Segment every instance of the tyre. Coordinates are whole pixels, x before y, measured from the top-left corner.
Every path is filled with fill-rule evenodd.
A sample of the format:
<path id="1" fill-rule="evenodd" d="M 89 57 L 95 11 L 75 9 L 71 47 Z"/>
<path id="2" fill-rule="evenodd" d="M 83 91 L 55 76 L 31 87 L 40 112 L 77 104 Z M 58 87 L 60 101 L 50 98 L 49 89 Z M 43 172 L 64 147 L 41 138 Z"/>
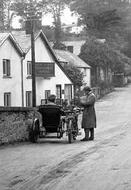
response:
<path id="1" fill-rule="evenodd" d="M 39 120 L 35 120 L 34 123 L 33 123 L 31 128 L 29 132 L 29 139 L 32 143 L 36 143 L 38 139 L 40 131 L 39 128 Z"/>
<path id="2" fill-rule="evenodd" d="M 72 128 L 72 120 L 70 120 L 68 126 L 68 142 L 71 143 L 72 143 L 73 139 Z"/>
<path id="3" fill-rule="evenodd" d="M 34 142 L 34 137 L 33 130 L 32 127 L 29 131 L 29 140 L 30 142 Z"/>

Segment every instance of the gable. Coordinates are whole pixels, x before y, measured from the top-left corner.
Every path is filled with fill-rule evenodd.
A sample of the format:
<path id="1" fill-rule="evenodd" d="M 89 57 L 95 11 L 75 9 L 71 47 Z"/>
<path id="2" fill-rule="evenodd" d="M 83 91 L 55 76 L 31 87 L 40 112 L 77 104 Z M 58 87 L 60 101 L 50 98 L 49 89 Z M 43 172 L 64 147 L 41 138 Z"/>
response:
<path id="1" fill-rule="evenodd" d="M 22 53 L 19 52 L 10 39 L 11 38 L 7 38 L 1 46 L 0 48 L 1 50 L 1 56 L 4 58 L 8 58 L 9 59 L 14 57 L 14 59 L 18 57 L 21 58 L 22 54 Z"/>
<path id="2" fill-rule="evenodd" d="M 0 47 L 4 45 L 8 40 L 12 46 L 16 51 L 19 55 L 20 56 L 24 56 L 24 53 L 21 48 L 17 42 L 14 38 L 12 34 L 10 33 L 0 33 Z M 7 46 L 7 50 L 8 52 L 8 48 Z"/>
<path id="3" fill-rule="evenodd" d="M 50 53 L 50 54 L 52 57 L 52 58 L 58 66 L 66 76 L 71 82 L 72 83 L 73 83 L 67 72 L 65 70 L 60 63 L 55 53 L 55 52 L 51 47 L 46 37 L 42 31 L 41 30 L 40 34 L 39 34 L 44 43 L 46 47 Z"/>
<path id="4" fill-rule="evenodd" d="M 43 62 L 55 62 L 55 61 L 52 56 L 49 50 L 46 46 L 44 42 L 43 44 L 43 39 L 42 41 L 40 36 L 36 39 L 35 44 L 35 48 L 36 62 L 42 61 Z"/>
<path id="5" fill-rule="evenodd" d="M 36 35 L 35 36 L 35 61 L 38 62 L 50 62 L 54 63 L 58 65 L 62 71 L 66 76 L 72 82 L 70 78 L 64 69 L 59 62 L 53 50 L 49 44 L 48 40 L 47 39 L 42 30 Z M 30 60 L 31 58 L 31 41 L 30 36 L 25 34 L 25 31 L 20 32 L 16 31 L 18 32 L 14 32 L 13 34 L 21 47 L 25 54 L 27 60 Z"/>

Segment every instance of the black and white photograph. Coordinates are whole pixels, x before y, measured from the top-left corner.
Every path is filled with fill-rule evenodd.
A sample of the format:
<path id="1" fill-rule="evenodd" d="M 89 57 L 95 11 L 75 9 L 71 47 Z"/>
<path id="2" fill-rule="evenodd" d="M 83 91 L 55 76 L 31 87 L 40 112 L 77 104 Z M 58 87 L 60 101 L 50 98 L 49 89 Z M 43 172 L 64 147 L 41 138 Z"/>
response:
<path id="1" fill-rule="evenodd" d="M 131 0 L 18 0 L 0 0 L 0 190 L 131 190 Z"/>

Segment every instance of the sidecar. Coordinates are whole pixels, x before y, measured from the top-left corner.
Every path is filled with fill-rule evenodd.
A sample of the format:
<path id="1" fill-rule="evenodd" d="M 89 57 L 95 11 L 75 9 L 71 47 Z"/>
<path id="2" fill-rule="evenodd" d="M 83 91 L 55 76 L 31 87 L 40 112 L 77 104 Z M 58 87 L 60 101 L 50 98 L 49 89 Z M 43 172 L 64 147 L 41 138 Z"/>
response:
<path id="1" fill-rule="evenodd" d="M 42 126 L 40 126 L 40 123 L 39 119 L 35 118 L 34 118 L 32 126 L 29 132 L 29 137 L 30 141 L 36 143 L 39 137 L 40 138 L 62 138 L 64 133 L 65 133 L 68 138 L 69 143 L 72 143 L 73 141 L 76 137 L 78 133 L 78 129 L 76 129 L 75 124 L 76 126 L 75 118 L 71 111 L 69 112 L 64 112 L 59 105 L 50 105 L 46 104 L 38 107 L 38 111 L 41 115 L 42 121 Z"/>

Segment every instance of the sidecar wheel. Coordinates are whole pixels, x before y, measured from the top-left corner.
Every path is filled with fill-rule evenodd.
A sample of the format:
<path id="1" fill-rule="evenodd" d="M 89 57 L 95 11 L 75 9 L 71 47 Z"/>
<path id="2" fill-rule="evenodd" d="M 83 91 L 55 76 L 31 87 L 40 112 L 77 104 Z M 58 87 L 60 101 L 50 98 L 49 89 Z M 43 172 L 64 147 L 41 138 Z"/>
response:
<path id="1" fill-rule="evenodd" d="M 73 138 L 72 129 L 72 121 L 70 119 L 68 129 L 68 142 L 71 143 L 73 142 Z"/>
<path id="2" fill-rule="evenodd" d="M 29 139 L 32 143 L 36 143 L 38 141 L 39 133 L 40 135 L 39 124 L 39 120 L 38 120 L 34 121 L 34 123 L 32 125 L 32 127 L 29 132 Z"/>

